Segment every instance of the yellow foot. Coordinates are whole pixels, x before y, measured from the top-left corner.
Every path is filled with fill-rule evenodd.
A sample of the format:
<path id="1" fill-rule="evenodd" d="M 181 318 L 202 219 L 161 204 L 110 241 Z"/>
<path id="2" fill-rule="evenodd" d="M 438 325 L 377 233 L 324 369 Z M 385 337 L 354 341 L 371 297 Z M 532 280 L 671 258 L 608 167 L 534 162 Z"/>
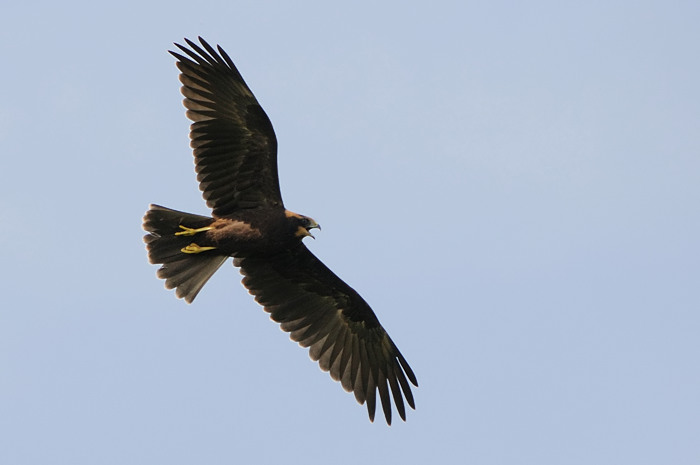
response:
<path id="1" fill-rule="evenodd" d="M 211 226 L 199 228 L 197 229 L 190 228 L 182 225 L 178 225 L 183 231 L 176 232 L 175 235 L 178 236 L 192 236 L 198 233 L 207 231 L 213 229 Z"/>
<path id="2" fill-rule="evenodd" d="M 212 250 L 216 248 L 216 247 L 205 246 L 205 247 L 200 246 L 195 243 L 191 243 L 191 244 L 181 249 L 181 252 L 189 254 L 196 254 L 210 250 Z"/>

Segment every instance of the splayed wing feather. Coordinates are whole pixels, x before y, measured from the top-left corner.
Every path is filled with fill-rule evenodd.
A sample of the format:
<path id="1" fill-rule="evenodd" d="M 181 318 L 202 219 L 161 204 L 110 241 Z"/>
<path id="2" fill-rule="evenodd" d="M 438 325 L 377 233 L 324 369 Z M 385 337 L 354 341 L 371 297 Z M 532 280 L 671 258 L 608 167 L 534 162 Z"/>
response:
<path id="1" fill-rule="evenodd" d="M 234 264 L 240 267 L 244 277 L 242 282 L 283 330 L 290 332 L 290 338 L 305 347 L 309 347 L 309 355 L 315 361 L 348 391 L 353 391 L 359 403 L 367 403 L 369 415 L 373 419 L 376 406 L 377 390 L 386 421 L 391 424 L 392 408 L 392 396 L 400 418 L 405 419 L 404 396 L 408 404 L 414 409 L 413 398 L 404 371 L 416 386 L 414 375 L 370 308 L 360 296 L 319 261 L 302 243 L 295 248 L 264 257 L 235 258 Z"/>
<path id="2" fill-rule="evenodd" d="M 279 186 L 276 157 L 277 143 L 272 125 L 230 58 L 218 47 L 218 51 L 200 38 L 201 47 L 186 38 L 187 47 L 175 44 L 184 53 L 170 52 L 177 60 L 187 117 L 193 121 L 190 131 L 191 145 L 194 150 L 195 166 L 203 195 L 214 216 L 224 216 L 241 209 L 280 206 L 282 202 Z M 203 173 L 208 173 L 205 180 Z"/>

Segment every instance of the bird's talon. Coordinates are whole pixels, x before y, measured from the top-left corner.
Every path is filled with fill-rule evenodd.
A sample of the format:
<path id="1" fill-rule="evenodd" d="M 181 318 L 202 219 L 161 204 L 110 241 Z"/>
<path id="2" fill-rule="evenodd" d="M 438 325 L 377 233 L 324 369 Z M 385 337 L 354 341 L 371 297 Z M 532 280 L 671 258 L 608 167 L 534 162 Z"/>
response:
<path id="1" fill-rule="evenodd" d="M 196 229 L 187 227 L 182 225 L 178 225 L 183 231 L 176 232 L 175 235 L 178 236 L 192 236 L 196 234 L 201 232 L 205 232 L 212 229 L 212 227 L 211 226 L 199 228 Z"/>
<path id="2" fill-rule="evenodd" d="M 189 254 L 196 254 L 210 250 L 212 250 L 216 248 L 217 247 L 205 246 L 199 246 L 199 245 L 195 243 L 191 243 L 191 244 L 181 249 L 181 252 Z"/>

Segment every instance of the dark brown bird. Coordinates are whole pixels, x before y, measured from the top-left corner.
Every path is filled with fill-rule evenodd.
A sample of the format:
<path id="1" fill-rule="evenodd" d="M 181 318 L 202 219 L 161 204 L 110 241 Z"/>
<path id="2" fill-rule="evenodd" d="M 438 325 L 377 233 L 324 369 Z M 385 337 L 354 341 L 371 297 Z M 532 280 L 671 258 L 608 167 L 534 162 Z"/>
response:
<path id="1" fill-rule="evenodd" d="M 143 219 L 149 262 L 162 265 L 157 273 L 169 289 L 175 288 L 176 296 L 191 303 L 208 279 L 230 257 L 244 276 L 242 283 L 292 340 L 309 349 L 310 356 L 362 404 L 366 403 L 370 419 L 374 420 L 377 390 L 388 425 L 392 417 L 391 396 L 401 419 L 406 420 L 404 397 L 411 408 L 416 408 L 409 383 L 418 386 L 416 376 L 369 306 L 359 294 L 339 278 L 306 248 L 302 241 L 318 224 L 311 218 L 286 210 L 282 201 L 278 178 L 276 137 L 270 121 L 231 60 L 221 47 L 214 48 L 200 37 L 201 46 L 185 38 L 188 47 L 175 44 L 183 54 L 170 51 L 177 60 L 187 117 L 191 120 L 190 135 L 198 181 L 208 206 L 212 209 L 212 217 L 190 214 L 152 204 Z"/>

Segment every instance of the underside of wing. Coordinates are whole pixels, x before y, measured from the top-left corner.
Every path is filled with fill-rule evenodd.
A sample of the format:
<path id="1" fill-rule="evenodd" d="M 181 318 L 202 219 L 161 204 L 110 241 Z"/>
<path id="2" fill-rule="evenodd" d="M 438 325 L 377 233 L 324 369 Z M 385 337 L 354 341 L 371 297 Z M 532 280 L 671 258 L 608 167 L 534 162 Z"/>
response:
<path id="1" fill-rule="evenodd" d="M 241 268 L 244 285 L 284 331 L 289 332 L 291 339 L 310 349 L 309 355 L 335 380 L 340 382 L 345 390 L 353 392 L 358 402 L 367 404 L 370 420 L 374 420 L 377 390 L 379 395 L 386 420 L 390 425 L 392 413 L 391 396 L 401 419 L 406 420 L 404 398 L 412 409 L 415 405 L 409 382 L 417 386 L 416 377 L 408 364 L 377 319 L 375 314 L 361 296 L 339 278 L 309 251 L 302 243 L 295 248 L 271 256 L 237 258 L 233 263 Z"/>
<path id="2" fill-rule="evenodd" d="M 175 44 L 184 54 L 170 51 L 177 60 L 187 117 L 193 121 L 190 130 L 191 145 L 194 152 L 197 177 L 204 197 L 216 217 L 225 216 L 239 209 L 276 206 L 282 206 L 276 159 L 277 143 L 271 122 L 246 84 L 232 61 L 220 46 L 215 49 L 200 37 L 201 46 L 185 38 L 188 47 Z"/>

